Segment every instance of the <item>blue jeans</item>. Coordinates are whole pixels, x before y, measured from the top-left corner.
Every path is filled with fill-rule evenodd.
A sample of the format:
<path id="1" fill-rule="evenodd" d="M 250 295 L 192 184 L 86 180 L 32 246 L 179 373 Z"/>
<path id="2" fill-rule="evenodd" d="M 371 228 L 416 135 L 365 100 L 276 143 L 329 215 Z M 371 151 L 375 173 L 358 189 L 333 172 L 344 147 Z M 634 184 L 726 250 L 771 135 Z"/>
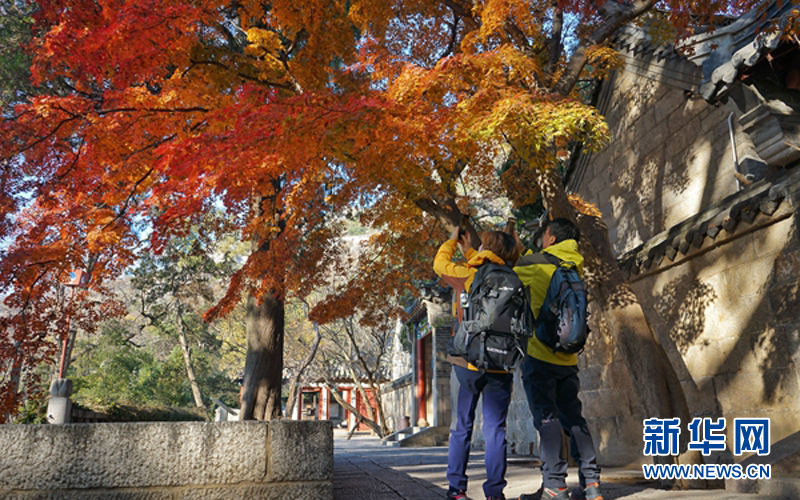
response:
<path id="1" fill-rule="evenodd" d="M 566 458 L 562 456 L 562 428 L 570 438 L 571 454 L 579 464 L 579 477 L 581 486 L 599 481 L 600 471 L 596 461 L 596 453 L 591 435 L 585 420 L 582 416 L 582 405 L 578 397 L 579 387 L 578 370 L 577 366 L 561 366 L 542 361 L 527 355 L 522 365 L 523 384 L 534 421 L 534 426 L 540 433 L 543 485 L 548 488 L 562 488 L 566 486 L 567 466 Z"/>
<path id="2" fill-rule="evenodd" d="M 485 497 L 495 496 L 502 497 L 506 482 L 505 478 L 506 468 L 506 420 L 513 382 L 513 373 L 482 373 L 457 366 L 453 366 L 459 385 L 456 413 L 456 429 L 451 429 L 448 458 L 447 478 L 452 489 L 466 491 L 468 478 L 466 472 L 476 409 L 479 397 L 483 394 L 483 432 L 485 443 L 485 462 L 487 478 L 483 486 Z"/>

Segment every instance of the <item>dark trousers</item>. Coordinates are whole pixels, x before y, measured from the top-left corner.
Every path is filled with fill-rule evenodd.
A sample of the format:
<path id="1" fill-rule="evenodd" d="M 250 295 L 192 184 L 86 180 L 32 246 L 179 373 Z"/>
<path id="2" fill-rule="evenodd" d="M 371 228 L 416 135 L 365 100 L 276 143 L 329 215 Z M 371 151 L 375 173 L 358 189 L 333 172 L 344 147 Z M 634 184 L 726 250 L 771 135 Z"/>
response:
<path id="1" fill-rule="evenodd" d="M 596 462 L 596 453 L 591 435 L 585 420 L 582 416 L 582 406 L 578 397 L 579 387 L 578 370 L 577 366 L 561 366 L 541 361 L 528 355 L 522 365 L 523 383 L 535 426 L 540 433 L 543 486 L 550 488 L 562 488 L 566 486 L 567 466 L 566 458 L 562 454 L 562 428 L 570 438 L 572 453 L 579 466 L 580 485 L 584 487 L 588 483 L 599 482 L 600 470 Z"/>
<path id="2" fill-rule="evenodd" d="M 485 497 L 496 496 L 501 498 L 506 482 L 505 478 L 506 468 L 506 420 L 513 382 L 513 374 L 482 373 L 457 366 L 452 366 L 459 383 L 456 411 L 456 428 L 451 429 L 448 458 L 447 477 L 450 487 L 457 490 L 466 490 L 468 478 L 466 472 L 474 421 L 475 412 L 479 398 L 482 393 L 483 424 L 482 428 L 485 441 L 485 462 L 487 479 L 483 486 Z"/>

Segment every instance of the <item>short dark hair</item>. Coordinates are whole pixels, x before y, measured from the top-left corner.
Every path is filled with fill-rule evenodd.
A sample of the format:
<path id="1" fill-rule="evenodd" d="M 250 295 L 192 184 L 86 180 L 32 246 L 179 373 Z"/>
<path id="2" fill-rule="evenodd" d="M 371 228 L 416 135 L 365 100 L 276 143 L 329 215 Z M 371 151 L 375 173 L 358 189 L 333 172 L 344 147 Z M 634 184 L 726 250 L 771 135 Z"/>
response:
<path id="1" fill-rule="evenodd" d="M 580 240 L 580 231 L 574 222 L 565 218 L 557 218 L 552 220 L 547 224 L 546 229 L 549 228 L 550 232 L 550 235 L 555 237 L 555 244 L 568 239 Z"/>
<path id="2" fill-rule="evenodd" d="M 513 266 L 519 257 L 520 251 L 517 241 L 512 235 L 501 231 L 487 231 L 481 234 L 481 239 L 484 249 L 489 250 L 505 261 L 508 265 Z"/>

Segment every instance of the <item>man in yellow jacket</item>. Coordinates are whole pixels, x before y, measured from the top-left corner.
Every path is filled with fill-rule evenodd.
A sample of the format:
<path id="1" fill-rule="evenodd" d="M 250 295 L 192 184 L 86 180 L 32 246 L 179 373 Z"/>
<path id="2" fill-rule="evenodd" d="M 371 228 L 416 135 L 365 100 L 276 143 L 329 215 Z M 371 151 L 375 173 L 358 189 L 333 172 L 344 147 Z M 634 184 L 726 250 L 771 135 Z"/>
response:
<path id="1" fill-rule="evenodd" d="M 580 484 L 585 498 L 589 500 L 603 500 L 599 488 L 600 470 L 596 462 L 596 453 L 587 424 L 582 415 L 582 406 L 579 398 L 578 355 L 556 352 L 533 335 L 529 340 L 526 357 L 521 367 L 524 387 L 536 429 L 539 430 L 543 481 L 541 495 L 522 495 L 519 500 L 569 500 L 569 491 L 566 484 L 567 468 L 566 458 L 562 456 L 562 428 L 571 437 L 572 454 L 579 463 Z M 564 262 L 573 264 L 582 277 L 584 259 L 578 251 L 579 229 L 568 219 L 556 219 L 549 222 L 542 239 L 543 252 L 553 255 Z M 537 319 L 556 265 L 543 263 L 529 254 L 519 259 L 514 269 L 524 285 L 529 288 L 532 314 Z"/>
<path id="2" fill-rule="evenodd" d="M 447 478 L 449 483 L 447 498 L 453 500 L 466 500 L 467 478 L 466 472 L 475 413 L 479 398 L 483 394 L 483 431 L 485 442 L 485 464 L 487 478 L 482 487 L 487 500 L 505 500 L 503 493 L 506 482 L 506 420 L 513 384 L 513 374 L 508 372 L 480 371 L 463 359 L 450 356 L 448 360 L 453 364 L 452 368 L 459 382 L 459 387 L 456 403 L 453 408 L 456 418 L 456 425 L 451 431 L 448 454 Z M 497 231 L 489 231 L 482 234 L 481 245 L 477 252 L 472 248 L 469 234 L 460 234 L 456 227 L 450 240 L 442 244 L 434 260 L 434 271 L 459 294 L 461 290 L 469 291 L 479 267 L 486 263 L 513 266 L 519 255 L 518 243 L 511 235 Z M 451 262 L 459 243 L 467 260 L 466 264 Z M 460 301 L 458 301 L 457 319 L 463 318 Z"/>

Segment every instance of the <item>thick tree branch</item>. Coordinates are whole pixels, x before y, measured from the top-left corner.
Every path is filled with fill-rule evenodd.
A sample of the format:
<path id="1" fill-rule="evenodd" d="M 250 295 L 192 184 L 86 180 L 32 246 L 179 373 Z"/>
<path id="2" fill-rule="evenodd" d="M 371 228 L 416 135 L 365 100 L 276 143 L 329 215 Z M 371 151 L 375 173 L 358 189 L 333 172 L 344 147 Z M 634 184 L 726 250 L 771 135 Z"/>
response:
<path id="1" fill-rule="evenodd" d="M 439 58 L 439 60 L 443 59 L 455 53 L 458 30 L 459 23 L 461 18 L 454 12 L 454 20 L 452 23 L 448 23 L 451 28 L 451 37 L 447 46 L 443 54 Z"/>
<path id="2" fill-rule="evenodd" d="M 353 413 L 359 417 L 359 422 L 365 422 L 378 436 L 383 437 L 382 429 L 377 424 L 377 423 L 367 418 L 352 405 L 345 401 L 341 394 L 336 390 L 330 381 L 327 380 L 323 382 L 339 405 L 343 407 L 344 409 Z"/>
<path id="3" fill-rule="evenodd" d="M 592 46 L 597 45 L 607 40 L 620 28 L 628 22 L 654 7 L 655 0 L 637 0 L 630 4 L 626 4 L 612 0 L 608 0 L 598 9 L 605 20 L 591 35 L 580 42 L 575 52 L 568 62 L 567 67 L 561 77 L 551 88 L 552 92 L 565 96 L 570 93 L 587 61 L 587 50 Z"/>
<path id="4" fill-rule="evenodd" d="M 546 67 L 546 71 L 548 75 L 553 75 L 557 69 L 559 61 L 563 51 L 563 41 L 562 43 L 564 17 L 563 10 L 558 7 L 558 2 L 554 2 L 553 9 L 552 32 L 549 47 L 549 54 L 548 63 Z"/>
<path id="5" fill-rule="evenodd" d="M 192 65 L 210 65 L 219 67 L 227 71 L 233 72 L 239 77 L 245 80 L 254 82 L 268 86 L 288 90 L 295 90 L 294 85 L 286 83 L 281 83 L 269 80 L 266 80 L 246 74 L 240 71 L 237 71 L 226 65 L 217 61 L 194 60 L 190 61 Z M 187 72 L 191 70 L 191 66 L 185 71 Z"/>
<path id="6" fill-rule="evenodd" d="M 33 148 L 37 145 L 49 139 L 55 135 L 59 130 L 63 126 L 67 123 L 78 119 L 78 116 L 74 115 L 69 118 L 66 118 L 58 123 L 50 132 L 43 136 L 35 140 L 21 149 L 7 156 L 9 158 L 16 156 L 29 150 Z"/>
<path id="7" fill-rule="evenodd" d="M 507 21 L 504 26 L 505 33 L 523 50 L 521 51 L 530 57 L 532 57 L 536 55 L 532 48 L 527 36 L 522 30 L 521 28 L 511 21 Z"/>
<path id="8" fill-rule="evenodd" d="M 173 108 L 149 108 L 127 107 L 123 108 L 116 108 L 96 111 L 99 116 L 103 116 L 107 114 L 117 113 L 136 112 L 168 113 L 199 112 L 207 112 L 211 110 L 201 107 Z"/>

